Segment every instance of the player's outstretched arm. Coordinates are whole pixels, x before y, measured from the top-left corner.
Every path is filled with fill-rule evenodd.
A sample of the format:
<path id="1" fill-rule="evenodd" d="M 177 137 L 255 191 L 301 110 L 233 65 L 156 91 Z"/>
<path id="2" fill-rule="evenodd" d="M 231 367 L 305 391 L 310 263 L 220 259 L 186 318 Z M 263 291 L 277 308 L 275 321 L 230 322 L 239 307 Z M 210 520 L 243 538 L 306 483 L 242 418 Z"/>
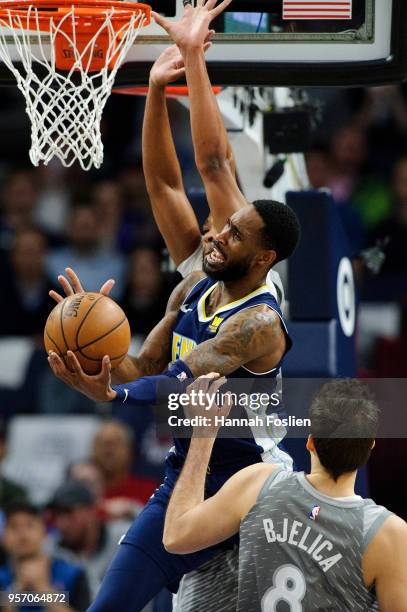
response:
<path id="1" fill-rule="evenodd" d="M 371 577 L 374 584 L 381 612 L 407 612 L 407 523 L 395 515 L 389 517 L 369 545 L 364 558 L 364 572 Z"/>
<path id="2" fill-rule="evenodd" d="M 171 131 L 164 87 L 169 83 L 177 80 L 185 74 L 183 59 L 176 45 L 172 45 L 164 51 L 156 61 L 150 73 L 149 90 L 146 101 L 142 135 L 143 167 L 147 187 L 155 220 L 173 261 L 178 265 L 192 254 L 200 243 L 200 230 L 195 214 L 185 192 L 180 168 Z"/>
<path id="3" fill-rule="evenodd" d="M 153 12 L 156 22 L 166 30 L 180 49 L 184 59 L 190 102 L 191 127 L 197 167 L 203 180 L 214 226 L 219 232 L 222 228 L 227 218 L 247 203 L 237 184 L 233 154 L 219 108 L 208 76 L 203 49 L 203 44 L 208 33 L 211 21 L 225 9 L 231 0 L 225 0 L 216 7 L 216 0 L 199 1 L 197 7 L 186 6 L 184 15 L 180 22 L 174 23 Z"/>
<path id="4" fill-rule="evenodd" d="M 215 337 L 200 344 L 187 355 L 184 360 L 193 376 L 198 377 L 212 370 L 222 375 L 228 375 L 239 367 L 247 364 L 264 356 L 268 356 L 271 361 L 274 356 L 274 362 L 278 363 L 284 353 L 286 342 L 280 319 L 276 312 L 264 305 L 244 310 L 234 315 L 223 324 Z"/>
<path id="5" fill-rule="evenodd" d="M 168 552 L 182 554 L 191 553 L 216 544 L 228 538 L 239 531 L 240 523 L 255 503 L 259 492 L 265 481 L 276 467 L 269 464 L 256 464 L 242 470 L 232 476 L 216 495 L 204 501 L 205 480 L 213 446 L 220 426 L 216 424 L 215 417 L 227 417 L 232 406 L 225 395 L 225 404 L 221 407 L 213 404 L 201 406 L 189 406 L 186 410 L 188 417 L 203 416 L 207 419 L 203 427 L 194 427 L 190 447 L 181 474 L 178 479 L 167 510 L 163 538 L 163 544 Z M 207 393 L 215 395 L 225 380 L 217 379 L 218 375 L 212 373 L 207 376 L 201 376 L 187 390 L 203 391 L 202 397 L 207 397 Z"/>

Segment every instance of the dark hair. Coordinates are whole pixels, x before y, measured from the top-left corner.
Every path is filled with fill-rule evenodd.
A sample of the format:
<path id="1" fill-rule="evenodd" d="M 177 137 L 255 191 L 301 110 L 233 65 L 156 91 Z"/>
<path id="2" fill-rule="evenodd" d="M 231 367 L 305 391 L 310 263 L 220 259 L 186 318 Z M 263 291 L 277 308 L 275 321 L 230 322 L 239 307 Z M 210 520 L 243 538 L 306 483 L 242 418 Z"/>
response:
<path id="1" fill-rule="evenodd" d="M 379 412 L 377 404 L 368 386 L 355 379 L 335 379 L 323 385 L 313 398 L 310 406 L 311 432 L 318 457 L 322 465 L 329 473 L 336 482 L 342 474 L 357 470 L 368 461 L 376 434 L 378 426 Z"/>
<path id="2" fill-rule="evenodd" d="M 27 501 L 22 500 L 6 505 L 4 508 L 4 512 L 7 523 L 14 515 L 21 513 L 27 514 L 39 518 L 43 518 L 39 508 Z"/>
<path id="3" fill-rule="evenodd" d="M 263 240 L 265 248 L 275 250 L 277 257 L 274 263 L 281 261 L 292 255 L 298 245 L 301 235 L 301 227 L 297 216 L 293 210 L 285 204 L 272 200 L 257 200 L 252 203 L 264 223 L 263 234 Z"/>

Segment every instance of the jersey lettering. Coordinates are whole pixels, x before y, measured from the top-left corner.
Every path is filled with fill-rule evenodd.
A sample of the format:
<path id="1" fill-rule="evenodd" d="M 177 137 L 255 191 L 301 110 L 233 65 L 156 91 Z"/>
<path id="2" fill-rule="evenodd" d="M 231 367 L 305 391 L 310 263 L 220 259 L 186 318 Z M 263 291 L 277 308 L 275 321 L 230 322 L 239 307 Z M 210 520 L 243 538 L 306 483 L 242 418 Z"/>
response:
<path id="1" fill-rule="evenodd" d="M 284 543 L 296 547 L 310 555 L 320 566 L 325 572 L 342 559 L 342 554 L 338 553 L 328 557 L 323 556 L 323 551 L 332 552 L 334 548 L 332 542 L 323 538 L 322 534 L 316 534 L 314 529 L 313 534 L 310 539 L 311 528 L 307 525 L 306 528 L 302 522 L 295 520 L 290 525 L 288 519 L 284 518 L 281 530 L 277 531 L 271 518 L 263 519 L 263 526 L 267 542 L 271 544 L 275 542 Z"/>

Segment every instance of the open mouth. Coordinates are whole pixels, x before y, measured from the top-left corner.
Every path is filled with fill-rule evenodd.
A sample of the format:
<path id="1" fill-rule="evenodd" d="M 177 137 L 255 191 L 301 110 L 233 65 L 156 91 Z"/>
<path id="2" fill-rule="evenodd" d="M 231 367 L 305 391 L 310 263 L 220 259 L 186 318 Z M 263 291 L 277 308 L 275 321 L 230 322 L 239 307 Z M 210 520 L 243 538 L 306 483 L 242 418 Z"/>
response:
<path id="1" fill-rule="evenodd" d="M 214 245 L 212 249 L 208 254 L 206 260 L 211 264 L 221 264 L 225 262 L 226 258 L 223 253 L 219 250 L 219 248 Z"/>

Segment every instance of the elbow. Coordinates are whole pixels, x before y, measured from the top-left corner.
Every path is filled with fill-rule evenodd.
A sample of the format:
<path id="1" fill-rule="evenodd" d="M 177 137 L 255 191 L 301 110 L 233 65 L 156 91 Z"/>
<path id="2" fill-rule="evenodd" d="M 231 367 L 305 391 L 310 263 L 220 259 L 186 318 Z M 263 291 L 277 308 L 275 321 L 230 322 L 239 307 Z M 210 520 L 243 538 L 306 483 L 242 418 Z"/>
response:
<path id="1" fill-rule="evenodd" d="M 191 539 L 190 534 L 186 533 L 181 527 L 177 526 L 172 533 L 168 528 L 164 528 L 163 541 L 162 539 L 163 545 L 166 551 L 173 554 L 187 554 L 195 551 L 191 545 Z"/>
<path id="2" fill-rule="evenodd" d="M 226 156 L 214 154 L 208 156 L 196 158 L 195 161 L 198 171 L 201 176 L 211 176 L 224 173 L 231 171 L 230 164 L 230 160 Z"/>
<path id="3" fill-rule="evenodd" d="M 173 554 L 184 554 L 185 552 L 183 548 L 179 539 L 176 535 L 172 534 L 164 533 L 163 540 L 163 544 L 166 551 Z"/>
<path id="4" fill-rule="evenodd" d="M 175 554 L 178 552 L 177 547 L 177 540 L 166 534 L 164 534 L 163 540 L 163 544 L 166 551 L 170 553 Z"/>

